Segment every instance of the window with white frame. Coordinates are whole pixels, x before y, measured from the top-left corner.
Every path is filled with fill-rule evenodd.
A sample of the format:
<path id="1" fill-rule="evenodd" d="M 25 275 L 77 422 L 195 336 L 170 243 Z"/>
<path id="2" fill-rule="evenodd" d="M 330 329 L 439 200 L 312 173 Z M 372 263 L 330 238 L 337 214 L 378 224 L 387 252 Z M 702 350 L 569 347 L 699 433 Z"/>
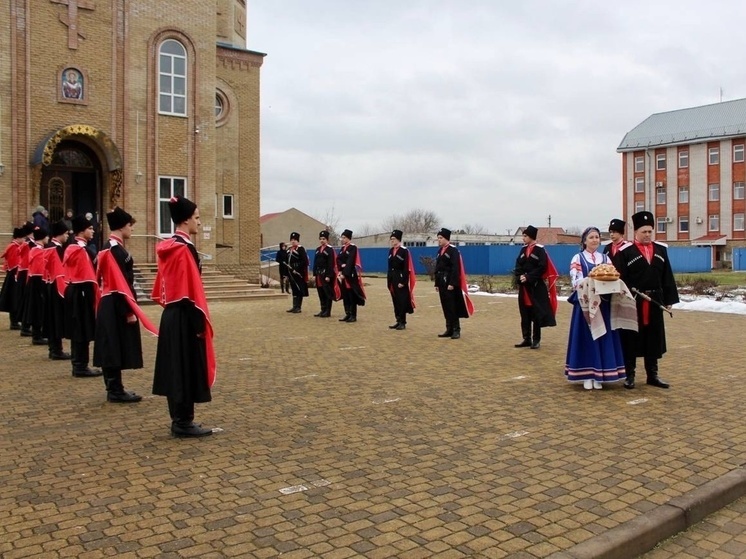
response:
<path id="1" fill-rule="evenodd" d="M 638 193 L 644 192 L 645 188 L 645 181 L 644 177 L 639 177 L 635 178 L 635 192 Z"/>
<path id="2" fill-rule="evenodd" d="M 160 235 L 172 235 L 175 229 L 170 216 L 170 211 L 168 203 L 171 198 L 177 195 L 186 196 L 186 179 L 182 177 L 161 176 L 159 179 L 159 202 L 158 206 L 159 210 L 158 215 L 159 219 L 158 230 Z"/>
<path id="3" fill-rule="evenodd" d="M 689 220 L 688 216 L 680 216 L 679 219 L 678 223 L 679 227 L 678 226 L 678 231 L 682 233 L 688 233 L 689 231 Z"/>
<path id="4" fill-rule="evenodd" d="M 232 194 L 223 194 L 223 218 L 232 219 L 234 218 L 234 198 Z"/>
<path id="5" fill-rule="evenodd" d="M 688 150 L 683 150 L 678 152 L 678 167 L 681 168 L 688 168 L 689 158 Z"/>
<path id="6" fill-rule="evenodd" d="M 745 182 L 734 182 L 733 189 L 733 200 L 739 200 L 744 199 L 745 190 L 744 186 Z"/>
<path id="7" fill-rule="evenodd" d="M 687 186 L 680 186 L 679 189 L 678 203 L 684 204 L 689 203 L 689 187 Z"/>
<path id="8" fill-rule="evenodd" d="M 657 220 L 657 225 L 656 232 L 659 233 L 665 233 L 666 231 L 666 226 L 667 222 L 665 217 L 658 217 Z"/>
<path id="9" fill-rule="evenodd" d="M 708 164 L 711 165 L 719 165 L 719 148 L 709 148 L 708 153 Z"/>
<path id="10" fill-rule="evenodd" d="M 708 200 L 711 201 L 718 201 L 719 199 L 719 184 L 715 183 L 713 184 L 709 184 L 708 187 Z"/>
<path id="11" fill-rule="evenodd" d="M 708 220 L 708 230 L 711 231 L 719 231 L 719 215 L 717 214 L 712 214 L 714 215 L 709 215 Z"/>
<path id="12" fill-rule="evenodd" d="M 744 162 L 744 144 L 737 144 L 733 146 L 733 162 Z"/>
<path id="13" fill-rule="evenodd" d="M 737 213 L 733 215 L 733 231 L 744 231 L 744 225 L 745 225 L 744 221 L 745 213 Z"/>
<path id="14" fill-rule="evenodd" d="M 635 213 L 637 213 L 645 210 L 645 205 L 643 201 L 636 201 L 635 204 Z"/>
<path id="15" fill-rule="evenodd" d="M 644 172 L 644 157 L 640 156 L 638 156 L 634 158 L 634 169 L 635 173 L 639 173 Z"/>
<path id="16" fill-rule="evenodd" d="M 665 187 L 657 187 L 656 192 L 656 203 L 657 205 L 661 205 L 666 204 L 666 192 Z"/>
<path id="17" fill-rule="evenodd" d="M 665 170 L 666 168 L 666 155 L 664 154 L 660 154 L 656 155 L 656 169 L 659 170 Z"/>
<path id="18" fill-rule="evenodd" d="M 186 51 L 183 45 L 176 40 L 168 39 L 161 44 L 159 50 L 159 113 L 164 114 L 186 116 L 186 94 L 187 64 Z"/>

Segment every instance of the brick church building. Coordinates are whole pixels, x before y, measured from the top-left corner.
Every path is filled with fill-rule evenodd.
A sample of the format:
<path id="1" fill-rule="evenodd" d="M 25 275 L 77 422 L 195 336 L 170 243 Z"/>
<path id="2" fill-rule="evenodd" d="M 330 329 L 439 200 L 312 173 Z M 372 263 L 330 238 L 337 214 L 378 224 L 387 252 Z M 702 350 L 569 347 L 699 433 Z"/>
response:
<path id="1" fill-rule="evenodd" d="M 103 229 L 106 211 L 118 204 L 136 217 L 135 235 L 128 245 L 137 261 L 153 262 L 156 241 L 173 233 L 166 202 L 173 194 L 182 194 L 194 200 L 200 208 L 203 229 L 195 240 L 199 251 L 219 266 L 249 274 L 258 272 L 260 163 L 259 85 L 264 54 L 246 50 L 246 0 L 213 0 L 205 3 L 174 0 L 11 0 L 0 8 L 0 194 L 0 230 L 6 238 L 14 227 L 26 221 L 39 204 L 48 209 L 51 221 L 61 219 L 68 208 L 76 214 L 91 212 Z"/>

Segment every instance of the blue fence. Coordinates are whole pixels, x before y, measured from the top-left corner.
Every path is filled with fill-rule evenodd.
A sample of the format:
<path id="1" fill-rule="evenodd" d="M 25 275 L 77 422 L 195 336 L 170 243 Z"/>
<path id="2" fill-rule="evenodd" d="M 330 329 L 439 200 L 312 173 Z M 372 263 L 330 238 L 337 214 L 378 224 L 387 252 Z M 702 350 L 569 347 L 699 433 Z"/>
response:
<path id="1" fill-rule="evenodd" d="M 512 273 L 520 247 L 516 245 L 459 246 L 463 258 L 467 274 L 471 276 L 492 275 L 508 275 Z M 674 273 L 686 273 L 707 272 L 711 271 L 711 249 L 707 247 L 668 247 L 668 251 Z M 359 248 L 364 274 L 387 273 L 388 248 Z M 565 274 L 569 273 L 569 262 L 578 251 L 578 247 L 571 245 L 551 245 L 546 248 L 552 260 L 560 273 Z M 416 272 L 421 275 L 426 273 L 425 267 L 419 259 L 424 256 L 436 258 L 438 247 L 408 247 L 412 254 Z M 746 249 L 734 249 L 734 269 L 742 269 L 736 267 L 736 251 L 744 251 L 739 261 L 746 267 Z M 262 262 L 274 260 L 275 251 L 262 251 Z M 309 249 L 309 258 L 313 260 L 313 249 Z"/>

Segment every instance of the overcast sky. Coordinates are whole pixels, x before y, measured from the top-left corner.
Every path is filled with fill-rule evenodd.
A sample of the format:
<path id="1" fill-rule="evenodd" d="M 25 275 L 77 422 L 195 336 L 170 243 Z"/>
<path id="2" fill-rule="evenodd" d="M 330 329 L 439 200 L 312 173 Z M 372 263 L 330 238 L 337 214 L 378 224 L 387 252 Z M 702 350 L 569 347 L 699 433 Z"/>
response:
<path id="1" fill-rule="evenodd" d="M 721 86 L 724 100 L 746 97 L 746 3 L 730 1 L 629 0 L 625 2 L 541 0 L 248 0 L 248 49 L 267 53 L 261 72 L 261 213 L 277 212 L 294 207 L 321 220 L 333 210 L 341 228 L 377 230 L 384 219 L 416 208 L 436 212 L 443 226 L 456 229 L 468 224 L 483 224 L 490 232 L 503 233 L 523 225 L 545 226 L 551 213 L 552 225 L 567 228 L 604 225 L 621 214 L 621 155 L 615 152 L 625 133 L 653 113 L 719 102 Z"/>

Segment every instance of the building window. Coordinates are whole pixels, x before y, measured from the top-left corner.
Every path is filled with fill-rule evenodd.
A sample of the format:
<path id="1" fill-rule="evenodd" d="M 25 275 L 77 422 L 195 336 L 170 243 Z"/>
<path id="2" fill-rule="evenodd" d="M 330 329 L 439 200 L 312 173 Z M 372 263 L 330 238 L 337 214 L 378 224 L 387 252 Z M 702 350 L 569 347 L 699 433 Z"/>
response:
<path id="1" fill-rule="evenodd" d="M 738 144 L 733 146 L 733 162 L 744 162 L 744 144 Z"/>
<path id="2" fill-rule="evenodd" d="M 718 213 L 713 215 L 709 215 L 708 220 L 708 230 L 711 231 L 719 231 L 719 217 Z"/>
<path id="3" fill-rule="evenodd" d="M 636 201 L 635 204 L 635 213 L 637 213 L 645 210 L 645 205 L 643 201 Z"/>
<path id="4" fill-rule="evenodd" d="M 659 233 L 665 233 L 666 231 L 666 218 L 664 217 L 658 217 L 657 220 L 657 225 L 656 232 Z"/>
<path id="5" fill-rule="evenodd" d="M 688 186 L 681 186 L 683 187 L 679 187 L 679 191 L 678 202 L 682 204 L 685 204 L 689 202 L 689 190 Z"/>
<path id="6" fill-rule="evenodd" d="M 745 191 L 744 186 L 745 182 L 734 182 L 733 191 L 733 200 L 740 200 L 744 199 L 744 193 Z"/>
<path id="7" fill-rule="evenodd" d="M 679 232 L 684 233 L 688 233 L 689 231 L 689 220 L 688 216 L 681 216 L 683 217 L 679 217 L 679 229 L 678 227 Z"/>
<path id="8" fill-rule="evenodd" d="M 744 231 L 744 223 L 745 225 L 744 219 L 745 213 L 736 213 L 733 217 L 733 231 Z"/>
<path id="9" fill-rule="evenodd" d="M 719 148 L 709 148 L 708 154 L 708 161 L 709 165 L 719 165 Z"/>
<path id="10" fill-rule="evenodd" d="M 234 198 L 232 194 L 223 194 L 223 218 L 227 218 L 230 219 L 234 218 Z"/>
<path id="11" fill-rule="evenodd" d="M 182 44 L 174 40 L 169 39 L 162 43 L 159 50 L 159 113 L 165 114 L 186 116 L 186 51 Z"/>
<path id="12" fill-rule="evenodd" d="M 718 201 L 719 199 L 719 184 L 710 184 L 708 187 L 708 200 L 711 201 Z"/>
<path id="13" fill-rule="evenodd" d="M 634 169 L 635 173 L 639 173 L 644 172 L 644 157 L 640 156 L 636 156 L 634 160 Z"/>
<path id="14" fill-rule="evenodd" d="M 658 154 L 656 157 L 656 169 L 659 170 L 665 170 L 666 168 L 666 155 L 664 154 Z"/>
<path id="15" fill-rule="evenodd" d="M 678 152 L 678 167 L 681 168 L 688 168 L 688 163 L 689 159 L 688 154 L 688 150 L 683 150 Z"/>
<path id="16" fill-rule="evenodd" d="M 666 203 L 666 193 L 665 188 L 659 187 L 656 190 L 656 204 L 661 205 L 667 204 Z"/>
<path id="17" fill-rule="evenodd" d="M 186 196 L 186 179 L 182 177 L 173 177 L 161 176 L 159 179 L 159 223 L 158 227 L 159 234 L 169 236 L 174 233 L 174 226 L 171 219 L 168 203 L 171 197 L 178 195 Z"/>
<path id="18" fill-rule="evenodd" d="M 635 191 L 636 193 L 640 193 L 644 192 L 645 183 L 645 179 L 642 177 L 638 177 L 636 178 L 635 179 Z"/>

